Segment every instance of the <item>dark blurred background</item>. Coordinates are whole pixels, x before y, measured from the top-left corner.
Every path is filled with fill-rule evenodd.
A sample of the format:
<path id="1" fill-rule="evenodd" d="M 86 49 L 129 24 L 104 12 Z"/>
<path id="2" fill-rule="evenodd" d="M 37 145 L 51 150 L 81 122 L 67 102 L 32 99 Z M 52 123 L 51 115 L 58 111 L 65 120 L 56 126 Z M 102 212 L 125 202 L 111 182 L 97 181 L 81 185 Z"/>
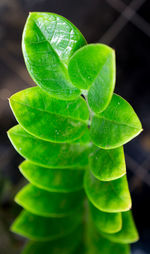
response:
<path id="1" fill-rule="evenodd" d="M 117 73 L 116 92 L 130 102 L 142 121 L 144 132 L 138 137 L 125 146 L 126 159 L 129 184 L 133 202 L 133 210 L 134 216 L 140 235 L 140 241 L 132 246 L 132 254 L 150 254 L 150 150 L 150 62 L 150 0 L 65 0 L 0 0 L 0 130 L 1 128 L 0 137 L 1 140 L 0 145 L 0 254 L 13 254 L 18 253 L 23 243 L 22 239 L 13 235 L 9 231 L 9 226 L 20 210 L 20 208 L 12 201 L 15 194 L 20 188 L 24 181 L 17 168 L 18 164 L 23 160 L 14 150 L 7 138 L 6 131 L 16 123 L 8 104 L 8 98 L 14 93 L 30 86 L 34 85 L 27 72 L 24 63 L 21 51 L 21 39 L 23 27 L 29 12 L 30 11 L 44 11 L 53 12 L 65 16 L 79 28 L 86 38 L 89 43 L 96 42 L 102 42 L 108 44 L 116 50 L 117 62 Z"/>

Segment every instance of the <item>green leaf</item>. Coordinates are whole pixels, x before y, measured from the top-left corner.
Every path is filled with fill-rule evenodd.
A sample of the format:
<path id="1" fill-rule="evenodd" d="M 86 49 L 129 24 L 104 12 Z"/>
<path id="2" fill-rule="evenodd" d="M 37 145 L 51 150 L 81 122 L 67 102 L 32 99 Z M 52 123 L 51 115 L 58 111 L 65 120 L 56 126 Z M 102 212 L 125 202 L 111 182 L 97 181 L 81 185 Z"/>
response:
<path id="1" fill-rule="evenodd" d="M 47 168 L 41 167 L 32 163 L 29 161 L 24 161 L 19 167 L 20 170 L 24 177 L 34 185 L 38 187 L 39 188 L 49 191 L 60 192 L 70 192 L 79 190 L 83 188 L 83 180 L 84 172 L 86 171 L 76 168 L 71 168 L 65 169 L 67 168 L 62 169 L 54 168 Z"/>
<path id="2" fill-rule="evenodd" d="M 74 143 L 78 143 L 82 145 L 83 144 L 87 144 L 91 143 L 90 132 L 88 126 L 87 127 L 82 136 L 79 138 L 71 142 Z"/>
<path id="3" fill-rule="evenodd" d="M 43 242 L 34 242 L 32 241 L 28 243 L 22 253 L 23 254 L 61 254 L 69 254 L 74 253 L 74 251 L 77 247 L 79 244 L 81 240 L 81 233 L 82 231 L 79 226 L 77 229 L 70 234 L 64 237 L 53 241 Z"/>
<path id="4" fill-rule="evenodd" d="M 26 23 L 23 34 L 22 46 L 25 62 L 29 73 L 37 85 L 55 97 L 62 99 L 71 100 L 79 96 L 80 94 L 80 90 L 74 87 L 70 81 L 67 69 L 67 64 L 71 56 L 75 51 L 81 47 L 86 44 L 85 39 L 76 27 L 63 17 L 56 14 L 50 13 L 42 13 L 34 12 L 29 15 Z"/>
<path id="5" fill-rule="evenodd" d="M 89 160 L 90 168 L 94 176 L 98 179 L 102 181 L 110 181 L 119 178 L 125 174 L 126 172 L 126 167 L 125 163 L 124 152 L 123 147 L 119 147 L 115 149 L 106 150 L 102 149 L 100 149 L 96 147 L 94 152 L 90 154 Z"/>
<path id="6" fill-rule="evenodd" d="M 137 241 L 138 241 L 139 238 L 137 230 L 135 225 L 134 222 L 131 211 L 126 211 L 128 212 L 123 212 L 122 215 L 123 225 L 121 231 L 118 232 L 114 234 L 110 234 L 102 233 L 104 237 L 108 239 L 113 242 L 126 244 L 127 243 L 133 243 Z"/>
<path id="7" fill-rule="evenodd" d="M 89 250 L 88 254 L 99 254 L 97 253 L 104 254 L 130 254 L 130 249 L 129 245 L 125 244 L 121 244 L 112 242 L 108 240 L 101 235 L 100 235 L 96 230 L 91 233 L 91 248 Z"/>
<path id="8" fill-rule="evenodd" d="M 16 202 L 28 211 L 36 215 L 38 215 L 46 217 L 61 217 L 69 215 L 73 213 L 74 211 L 79 212 L 79 208 L 81 208 L 83 201 L 84 195 L 83 191 L 72 192 L 68 193 L 64 193 L 50 192 L 40 189 L 36 187 L 31 184 L 28 184 L 16 195 L 15 200 Z"/>
<path id="9" fill-rule="evenodd" d="M 103 44 L 92 44 L 85 46 L 80 49 L 74 53 L 70 60 L 68 68 L 69 74 L 73 84 L 77 87 L 81 89 L 88 89 L 88 101 L 89 105 L 94 112 L 100 112 L 104 110 L 110 102 L 113 92 L 115 84 L 115 78 L 116 74 L 115 67 L 115 54 L 114 50 L 107 46 Z"/>
<path id="10" fill-rule="evenodd" d="M 130 209 L 131 207 L 131 199 L 128 187 L 126 175 L 116 180 L 105 182 L 100 181 L 92 175 L 92 174 L 88 169 L 85 174 L 84 184 L 86 193 L 88 198 L 95 207 L 104 212 L 107 212 L 112 213 L 126 211 Z"/>
<path id="11" fill-rule="evenodd" d="M 94 144 L 104 149 L 111 149 L 119 147 L 128 142 L 136 136 L 142 131 L 142 127 L 140 122 L 136 114 L 130 104 L 121 97 L 115 94 L 114 94 L 110 103 L 106 109 L 106 110 L 101 113 L 94 116 L 93 117 L 91 126 L 90 130 L 91 138 Z"/>
<path id="12" fill-rule="evenodd" d="M 93 222 L 97 228 L 99 230 L 103 232 L 110 233 L 110 234 L 115 233 L 121 230 L 122 226 L 122 218 L 121 213 L 109 213 L 103 212 L 98 209 L 89 202 L 91 215 L 92 216 L 92 220 Z"/>
<path id="13" fill-rule="evenodd" d="M 88 157 L 89 145 L 71 144 L 52 143 L 47 141 L 42 140 L 35 137 L 26 132 L 21 126 L 17 125 L 9 130 L 8 133 L 9 138 L 15 148 L 23 157 L 40 166 L 49 167 L 49 168 L 56 167 L 64 168 L 65 167 L 81 167 L 81 168 L 88 165 Z"/>
<path id="14" fill-rule="evenodd" d="M 12 225 L 11 228 L 12 232 L 16 233 L 23 236 L 35 241 L 44 241 L 53 240 L 64 236 L 69 234 L 75 230 L 78 227 L 81 222 L 81 214 L 77 214 L 73 216 L 72 215 L 67 217 L 59 218 L 49 218 L 33 215 L 33 214 L 23 210 Z"/>
<path id="15" fill-rule="evenodd" d="M 39 87 L 32 87 L 34 88 L 29 88 L 13 95 L 10 99 L 10 105 L 15 116 L 20 125 L 33 135 L 42 139 L 54 142 L 69 142 L 78 138 L 83 134 L 86 129 L 87 125 L 87 120 L 89 119 L 89 115 L 88 108 L 85 101 L 82 97 L 72 101 L 59 100 L 52 97 L 46 93 L 42 91 Z"/>

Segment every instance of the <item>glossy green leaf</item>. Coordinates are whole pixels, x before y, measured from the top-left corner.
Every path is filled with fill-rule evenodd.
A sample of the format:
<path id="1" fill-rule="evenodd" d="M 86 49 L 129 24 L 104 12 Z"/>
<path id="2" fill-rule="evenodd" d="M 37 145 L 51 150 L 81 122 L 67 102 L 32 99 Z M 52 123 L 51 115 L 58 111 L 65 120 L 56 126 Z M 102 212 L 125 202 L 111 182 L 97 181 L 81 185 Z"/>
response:
<path id="1" fill-rule="evenodd" d="M 101 232 L 111 233 L 115 233 L 121 230 L 122 226 L 122 218 L 121 213 L 109 213 L 103 212 L 98 209 L 90 203 L 89 202 L 90 208 L 90 210 L 92 218 L 93 221 L 98 230 L 103 231 Z"/>
<path id="2" fill-rule="evenodd" d="M 69 234 L 75 230 L 79 225 L 81 222 L 81 215 L 79 214 L 73 215 L 75 216 L 71 216 L 60 218 L 48 218 L 35 215 L 26 211 L 22 211 L 20 215 L 17 218 L 11 227 L 11 229 L 13 232 L 28 238 L 35 241 L 44 241 L 53 240 L 64 236 Z"/>
<path id="3" fill-rule="evenodd" d="M 91 143 L 90 132 L 88 126 L 87 126 L 86 130 L 84 132 L 81 137 L 71 142 L 74 143 L 78 143 L 82 145 L 83 144 L 87 144 Z"/>
<path id="4" fill-rule="evenodd" d="M 131 199 L 129 191 L 128 186 L 126 175 L 118 179 L 112 181 L 106 182 L 99 181 L 97 178 L 96 179 L 88 169 L 85 174 L 84 184 L 85 188 L 85 191 L 88 197 L 92 204 L 100 210 L 104 212 L 113 213 L 117 212 L 126 211 L 130 209 L 131 207 Z"/>
<path id="5" fill-rule="evenodd" d="M 105 238 L 101 235 L 100 235 L 96 230 L 92 232 L 90 238 L 91 236 L 91 243 L 90 248 L 88 252 L 88 254 L 99 254 L 97 253 L 104 254 L 130 254 L 130 249 L 129 245 L 125 244 L 116 243 L 112 242 Z"/>
<path id="6" fill-rule="evenodd" d="M 123 243 L 124 244 L 129 243 L 133 243 L 137 241 L 138 241 L 139 238 L 137 230 L 132 216 L 131 211 L 127 211 L 122 213 L 122 217 L 123 223 L 121 231 L 118 232 L 114 234 L 109 234 L 103 233 L 103 236 L 113 242 Z"/>
<path id="7" fill-rule="evenodd" d="M 74 140 L 80 137 L 86 129 L 87 120 L 89 119 L 89 115 L 88 108 L 85 101 L 82 97 L 72 101 L 59 100 L 52 97 L 46 93 L 42 91 L 39 87 L 32 87 L 34 88 L 29 88 L 13 95 L 10 99 L 10 105 L 17 120 L 23 128 L 33 135 L 42 139 L 54 142 L 66 142 Z"/>
<path id="8" fill-rule="evenodd" d="M 29 73 L 37 85 L 55 97 L 68 100 L 73 99 L 80 95 L 80 90 L 72 85 L 68 75 L 67 66 L 69 59 L 74 52 L 81 47 L 87 43 L 84 38 L 77 28 L 67 20 L 61 16 L 51 13 L 42 13 L 34 12 L 29 14 L 24 30 L 22 44 L 23 53 L 26 65 Z"/>
<path id="9" fill-rule="evenodd" d="M 88 101 L 89 105 L 94 112 L 100 112 L 104 110 L 110 102 L 113 92 L 115 84 L 115 78 L 116 74 L 115 67 L 115 55 L 114 50 L 107 46 L 103 44 L 91 44 L 86 46 L 85 46 L 75 52 L 70 61 L 68 68 L 69 74 L 73 84 L 77 87 L 81 89 L 88 89 Z"/>
<path id="10" fill-rule="evenodd" d="M 54 167 L 58 167 L 62 168 L 67 167 L 83 167 L 88 165 L 88 154 L 89 146 L 87 145 L 73 144 L 69 144 L 53 143 L 39 139 L 31 135 L 24 130 L 21 126 L 17 125 L 8 131 L 8 135 L 13 145 L 18 152 L 20 154 L 25 158 L 41 166 L 50 167 L 50 168 Z"/>
<path id="11" fill-rule="evenodd" d="M 96 147 L 94 152 L 90 154 L 89 160 L 90 166 L 90 168 L 94 176 L 98 179 L 102 181 L 110 181 L 119 178 L 125 174 L 126 172 L 126 167 L 125 163 L 124 152 L 123 147 L 119 147 L 115 149 L 106 150 L 97 148 Z"/>
<path id="12" fill-rule="evenodd" d="M 68 193 L 64 193 L 50 192 L 40 189 L 36 187 L 31 184 L 28 184 L 16 195 L 15 200 L 16 202 L 28 211 L 34 214 L 47 217 L 61 217 L 69 215 L 74 212 L 74 211 L 79 212 L 79 208 L 82 206 L 83 202 L 84 195 L 83 191 L 80 191 Z"/>
<path id="13" fill-rule="evenodd" d="M 74 251 L 78 246 L 81 240 L 81 230 L 79 226 L 77 229 L 70 234 L 64 237 L 53 241 L 43 242 L 32 242 L 34 241 L 29 242 L 23 251 L 22 254 L 61 254 L 70 254 L 74 253 Z"/>
<path id="14" fill-rule="evenodd" d="M 110 149 L 118 147 L 126 143 L 132 139 L 136 136 L 142 131 L 142 127 L 138 117 L 137 116 L 130 104 L 121 97 L 115 94 L 114 94 L 110 103 L 106 109 L 106 110 L 101 113 L 94 116 L 93 117 L 90 131 L 91 137 L 92 140 L 94 144 L 104 149 Z"/>
<path id="15" fill-rule="evenodd" d="M 83 188 L 83 178 L 85 170 L 82 170 L 77 168 L 73 168 L 65 169 L 67 168 L 62 169 L 54 168 L 47 168 L 41 167 L 32 163 L 29 161 L 24 161 L 19 167 L 19 168 L 21 172 L 27 180 L 31 182 L 31 183 L 39 188 L 49 191 L 60 192 L 70 192 L 79 190 Z"/>

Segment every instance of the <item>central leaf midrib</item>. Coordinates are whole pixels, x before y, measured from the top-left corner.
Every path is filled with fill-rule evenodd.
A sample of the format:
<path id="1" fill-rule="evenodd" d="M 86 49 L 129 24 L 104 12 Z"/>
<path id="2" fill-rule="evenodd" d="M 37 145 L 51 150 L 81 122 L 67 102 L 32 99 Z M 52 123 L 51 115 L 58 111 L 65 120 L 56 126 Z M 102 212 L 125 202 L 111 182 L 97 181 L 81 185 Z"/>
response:
<path id="1" fill-rule="evenodd" d="M 103 119 L 107 121 L 111 122 L 117 125 L 120 125 L 132 128 L 139 130 L 141 130 L 141 128 L 138 128 L 133 125 L 131 125 L 126 123 L 118 122 L 114 120 L 112 120 L 103 116 L 97 115 L 95 116 L 98 118 Z"/>
<path id="2" fill-rule="evenodd" d="M 107 63 L 111 56 L 111 52 L 108 53 L 110 54 L 108 54 L 106 59 L 103 65 L 102 66 L 93 80 L 93 82 L 92 82 L 90 87 L 89 86 L 89 90 L 92 85 L 93 86 L 97 79 L 99 77 L 102 70 Z M 101 78 L 102 80 L 102 77 Z"/>
<path id="3" fill-rule="evenodd" d="M 42 112 L 43 112 L 57 116 L 64 117 L 66 119 L 70 118 L 71 119 L 75 121 L 79 121 L 85 124 L 89 121 L 88 120 L 84 120 L 79 118 L 74 118 L 70 116 L 66 116 L 62 114 L 63 115 L 49 111 L 44 110 L 37 108 L 35 108 L 22 102 L 18 101 L 14 99 L 11 99 L 12 103 L 14 100 L 14 102 L 22 105 L 32 109 L 35 110 Z"/>
<path id="4" fill-rule="evenodd" d="M 56 51 L 52 46 L 49 40 L 47 40 L 47 39 L 42 31 L 35 20 L 32 18 L 32 20 L 38 29 L 45 39 L 45 40 L 53 50 L 54 52 L 57 56 L 59 60 L 60 64 L 61 66 L 62 64 L 62 66 L 66 71 L 67 72 L 68 72 L 66 67 L 65 64 L 64 65 Z M 65 72 L 64 74 L 64 72 L 62 69 L 62 73 L 66 79 L 67 83 L 69 83 L 72 87 L 72 88 L 76 89 L 75 88 L 71 82 L 68 75 L 67 76 Z"/>

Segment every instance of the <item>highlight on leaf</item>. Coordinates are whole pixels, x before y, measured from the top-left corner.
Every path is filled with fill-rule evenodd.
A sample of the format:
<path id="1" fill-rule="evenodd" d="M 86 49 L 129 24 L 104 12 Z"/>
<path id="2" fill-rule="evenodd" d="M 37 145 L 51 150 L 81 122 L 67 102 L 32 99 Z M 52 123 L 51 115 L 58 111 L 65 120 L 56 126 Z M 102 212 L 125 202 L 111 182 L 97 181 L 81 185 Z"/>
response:
<path id="1" fill-rule="evenodd" d="M 91 109 L 95 112 L 102 112 L 108 105 L 111 99 L 114 90 L 116 73 L 115 72 L 115 55 L 114 50 L 107 46 L 103 44 L 89 44 L 76 51 L 73 56 L 72 56 L 68 66 L 69 74 L 73 84 L 79 89 L 88 90 L 88 97 L 87 95 L 89 105 Z"/>
<path id="2" fill-rule="evenodd" d="M 80 90 L 73 86 L 68 75 L 67 66 L 66 66 L 72 54 L 78 49 L 86 44 L 86 42 L 83 36 L 76 27 L 64 18 L 56 14 L 50 13 L 42 13 L 34 12 L 29 15 L 26 23 L 23 34 L 22 44 L 22 48 L 25 62 L 29 73 L 37 85 L 50 94 L 57 98 L 63 99 L 70 100 L 74 99 L 80 95 Z"/>

